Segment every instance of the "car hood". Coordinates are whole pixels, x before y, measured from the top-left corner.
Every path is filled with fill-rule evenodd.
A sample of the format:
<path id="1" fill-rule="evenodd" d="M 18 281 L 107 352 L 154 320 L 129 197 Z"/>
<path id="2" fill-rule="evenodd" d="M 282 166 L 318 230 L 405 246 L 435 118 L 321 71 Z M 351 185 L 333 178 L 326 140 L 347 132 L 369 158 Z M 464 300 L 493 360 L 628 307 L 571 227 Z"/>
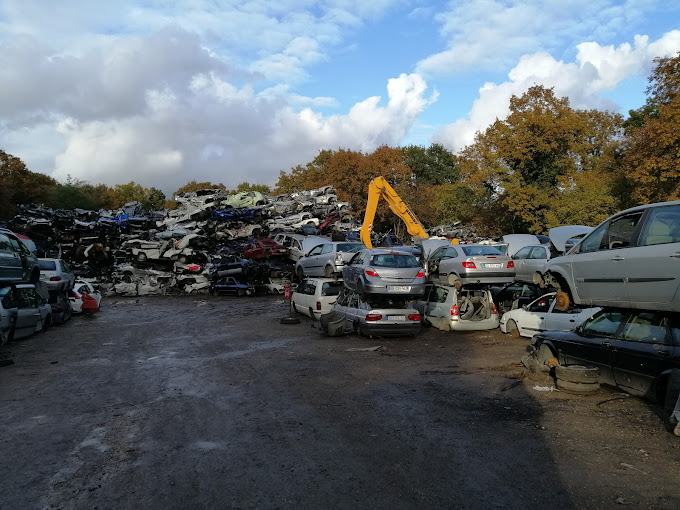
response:
<path id="1" fill-rule="evenodd" d="M 452 244 L 448 239 L 445 238 L 441 239 L 431 238 L 429 239 L 424 239 L 421 241 L 422 247 L 422 260 L 427 260 L 432 252 L 436 249 L 442 246 L 447 246 Z"/>
<path id="2" fill-rule="evenodd" d="M 502 242 L 507 243 L 508 247 L 506 253 L 509 257 L 513 255 L 522 248 L 526 246 L 533 245 L 537 245 L 541 244 L 539 239 L 535 235 L 529 234 L 507 234 L 502 237 Z"/>
<path id="3" fill-rule="evenodd" d="M 572 237 L 589 233 L 594 229 L 594 227 L 579 225 L 568 225 L 552 228 L 549 232 L 549 236 L 552 243 L 558 251 L 563 252 L 565 251 L 565 243 Z"/>

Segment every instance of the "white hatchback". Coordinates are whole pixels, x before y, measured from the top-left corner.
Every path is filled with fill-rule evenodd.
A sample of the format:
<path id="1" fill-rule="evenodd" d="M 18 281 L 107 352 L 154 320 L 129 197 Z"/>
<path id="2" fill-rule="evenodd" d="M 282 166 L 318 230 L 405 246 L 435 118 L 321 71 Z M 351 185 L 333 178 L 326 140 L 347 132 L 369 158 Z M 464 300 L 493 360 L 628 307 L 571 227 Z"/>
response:
<path id="1" fill-rule="evenodd" d="M 335 281 L 331 278 L 308 278 L 301 281 L 291 296 L 292 306 L 295 311 L 308 315 L 315 319 L 319 319 L 321 315 L 330 312 L 332 304 L 336 301 L 339 294 L 343 287 L 342 280 Z"/>
<path id="2" fill-rule="evenodd" d="M 73 289 L 69 294 L 69 300 L 71 304 L 73 314 L 77 314 L 82 313 L 83 299 L 83 294 L 89 294 L 96 302 L 99 308 L 102 297 L 101 293 L 92 286 L 89 282 L 79 280 L 76 281 Z"/>

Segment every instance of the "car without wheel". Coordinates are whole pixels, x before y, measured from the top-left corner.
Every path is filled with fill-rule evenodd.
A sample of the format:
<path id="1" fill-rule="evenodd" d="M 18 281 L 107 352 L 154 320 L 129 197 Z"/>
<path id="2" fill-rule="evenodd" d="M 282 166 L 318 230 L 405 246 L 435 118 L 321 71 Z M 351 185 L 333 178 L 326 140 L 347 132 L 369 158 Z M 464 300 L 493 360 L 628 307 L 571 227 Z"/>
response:
<path id="1" fill-rule="evenodd" d="M 61 259 L 55 258 L 39 258 L 40 275 L 40 280 L 45 283 L 48 291 L 52 291 L 65 292 L 73 288 L 75 281 L 75 274 L 67 262 Z"/>
<path id="2" fill-rule="evenodd" d="M 531 343 L 541 364 L 553 357 L 563 366 L 575 365 L 599 368 L 599 383 L 613 386 L 635 395 L 657 400 L 664 399 L 671 371 L 680 369 L 680 327 L 678 315 L 674 313 L 625 309 L 602 309 L 572 332 L 542 332 L 533 336 Z"/>
<path id="3" fill-rule="evenodd" d="M 362 243 L 344 242 L 331 242 L 329 241 L 315 246 L 302 258 L 298 261 L 295 268 L 295 272 L 299 279 L 301 279 L 306 276 L 320 276 L 329 277 L 341 273 L 342 269 L 357 252 L 365 248 Z"/>
<path id="4" fill-rule="evenodd" d="M 556 305 L 555 292 L 543 295 L 529 304 L 522 307 L 505 313 L 500 320 L 500 328 L 503 333 L 509 333 L 515 336 L 531 337 L 537 333 L 545 331 L 569 331 L 574 329 L 601 309 L 598 307 L 581 309 L 572 307 L 562 312 Z"/>
<path id="5" fill-rule="evenodd" d="M 482 284 L 487 285 L 509 283 L 513 282 L 515 277 L 515 269 L 513 260 L 508 256 L 503 254 L 493 246 L 477 244 L 466 244 L 464 245 L 456 245 L 442 246 L 431 252 L 425 264 L 425 268 L 431 281 L 442 285 L 459 286 L 474 284 Z"/>
<path id="6" fill-rule="evenodd" d="M 423 294 L 426 281 L 424 273 L 414 254 L 388 249 L 364 249 L 354 255 L 342 270 L 345 287 L 360 294 L 397 294 L 413 296 L 419 296 Z"/>
<path id="7" fill-rule="evenodd" d="M 496 329 L 499 324 L 499 316 L 490 291 L 486 289 L 463 289 L 459 290 L 454 287 L 428 284 L 422 298 L 415 302 L 414 306 L 420 313 L 424 322 L 444 331 L 470 331 Z"/>
<path id="8" fill-rule="evenodd" d="M 585 306 L 602 306 L 680 312 L 680 201 L 644 205 L 623 211 L 607 219 L 585 237 L 565 255 L 551 260 L 547 263 L 545 271 L 538 279 L 541 285 L 559 288 L 558 305 L 561 309 L 566 309 L 570 303 Z"/>
<path id="9" fill-rule="evenodd" d="M 294 291 L 291 296 L 291 305 L 295 311 L 305 314 L 314 319 L 319 319 L 322 314 L 328 313 L 343 287 L 342 281 L 338 281 L 326 278 L 309 278 L 301 280 Z"/>

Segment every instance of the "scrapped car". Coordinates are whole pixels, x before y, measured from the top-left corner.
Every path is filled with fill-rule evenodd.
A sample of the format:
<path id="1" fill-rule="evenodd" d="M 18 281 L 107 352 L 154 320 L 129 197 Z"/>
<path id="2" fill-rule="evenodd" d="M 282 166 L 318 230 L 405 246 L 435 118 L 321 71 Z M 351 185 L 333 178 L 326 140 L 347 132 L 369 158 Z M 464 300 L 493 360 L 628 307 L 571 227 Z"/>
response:
<path id="1" fill-rule="evenodd" d="M 228 196 L 219 202 L 219 206 L 226 208 L 232 207 L 235 208 L 250 208 L 263 205 L 266 203 L 266 199 L 262 193 L 255 191 L 250 191 L 246 192 L 241 192 Z"/>
<path id="2" fill-rule="evenodd" d="M 102 297 L 101 292 L 95 288 L 91 283 L 81 280 L 77 280 L 72 290 L 69 294 L 69 300 L 71 304 L 73 314 L 79 314 L 84 311 L 89 312 L 93 312 L 99 309 Z"/>
<path id="3" fill-rule="evenodd" d="M 279 233 L 274 238 L 275 242 L 288 248 L 289 250 L 288 258 L 295 262 L 296 262 L 306 254 L 313 246 L 330 241 L 326 238 L 313 236 L 305 236 L 297 234 L 287 233 Z"/>
<path id="4" fill-rule="evenodd" d="M 534 278 L 537 273 L 542 273 L 545 269 L 546 263 L 553 257 L 548 245 L 529 245 L 518 250 L 512 257 L 515 267 L 515 281 L 529 283 L 535 283 Z"/>
<path id="5" fill-rule="evenodd" d="M 585 237 L 564 256 L 555 258 L 548 262 L 544 272 L 537 279 L 541 285 L 557 287 L 561 291 L 557 296 L 559 309 L 566 309 L 570 302 L 584 306 L 604 306 L 679 312 L 680 306 L 680 201 L 644 205 L 625 210 L 607 219 Z"/>
<path id="6" fill-rule="evenodd" d="M 234 255 L 228 255 L 214 259 L 209 271 L 212 279 L 215 280 L 228 276 L 236 276 L 240 275 L 244 278 L 252 277 L 261 273 L 262 269 L 261 265 L 257 262 L 251 260 L 243 259 Z"/>
<path id="7" fill-rule="evenodd" d="M 499 324 L 499 316 L 490 291 L 486 289 L 463 289 L 459 290 L 454 287 L 427 284 L 424 296 L 415 302 L 414 307 L 419 311 L 424 322 L 444 331 L 468 331 L 496 329 Z"/>
<path id="8" fill-rule="evenodd" d="M 300 281 L 291 296 L 291 306 L 296 311 L 307 315 L 317 320 L 321 315 L 329 312 L 332 306 L 343 287 L 342 282 L 324 278 L 308 278 Z"/>
<path id="9" fill-rule="evenodd" d="M 360 294 L 399 294 L 413 296 L 418 296 L 423 294 L 426 282 L 425 275 L 416 258 L 413 254 L 387 249 L 363 249 L 354 255 L 342 269 L 342 273 L 345 287 Z"/>
<path id="10" fill-rule="evenodd" d="M 40 274 L 40 270 L 37 257 L 28 248 L 14 232 L 0 227 L 0 283 L 23 282 L 35 283 L 39 280 Z"/>
<path id="11" fill-rule="evenodd" d="M 456 245 L 442 246 L 432 251 L 425 264 L 425 268 L 431 281 L 439 284 L 459 287 L 470 284 L 500 284 L 513 282 L 515 277 L 514 261 L 508 256 L 503 254 L 492 246 L 477 244 Z"/>
<path id="12" fill-rule="evenodd" d="M 421 331 L 421 317 L 419 312 L 409 304 L 406 296 L 382 295 L 369 295 L 361 296 L 355 292 L 348 291 L 345 288 L 331 308 L 331 313 L 343 324 L 342 328 L 344 332 L 352 332 L 369 337 L 394 336 L 415 336 Z"/>
<path id="13" fill-rule="evenodd" d="M 555 292 L 541 296 L 529 304 L 517 309 L 504 313 L 500 320 L 500 328 L 503 333 L 508 333 L 514 336 L 532 337 L 535 333 L 546 331 L 569 331 L 574 329 L 601 309 L 599 307 L 580 309 L 582 308 L 570 308 L 564 311 L 558 309 L 555 302 Z"/>
<path id="14" fill-rule="evenodd" d="M 18 305 L 16 295 L 13 286 L 6 286 L 4 287 L 0 287 L 0 347 L 10 340 L 13 333 L 14 326 L 16 319 Z"/>
<path id="15" fill-rule="evenodd" d="M 543 332 L 535 335 L 530 342 L 541 364 L 555 356 L 561 365 L 574 365 L 599 367 L 599 383 L 616 387 L 632 394 L 656 400 L 664 398 L 671 371 L 680 369 L 680 326 L 676 313 L 627 309 L 602 309 L 572 332 Z"/>
<path id="16" fill-rule="evenodd" d="M 73 288 L 75 281 L 75 274 L 68 263 L 61 259 L 51 258 L 38 258 L 40 270 L 40 281 L 44 282 L 49 291 L 56 291 L 65 292 Z"/>
<path id="17" fill-rule="evenodd" d="M 362 243 L 340 242 L 328 242 L 328 241 L 312 248 L 303 258 L 299 259 L 295 267 L 295 273 L 300 280 L 305 276 L 324 276 L 329 278 L 335 274 L 339 274 L 346 263 L 353 257 L 356 252 L 365 248 Z"/>
<path id="18" fill-rule="evenodd" d="M 226 295 L 249 296 L 255 293 L 255 290 L 253 286 L 238 281 L 232 277 L 225 277 L 211 283 L 209 290 L 210 294 Z"/>
<path id="19" fill-rule="evenodd" d="M 249 244 L 242 252 L 244 257 L 257 260 L 275 256 L 287 256 L 289 252 L 289 248 L 280 245 L 270 238 L 262 238 Z"/>
<path id="20" fill-rule="evenodd" d="M 522 283 L 512 282 L 514 283 L 497 286 L 491 286 L 489 290 L 492 292 L 493 300 L 497 307 L 498 311 L 502 314 L 508 311 L 516 309 L 529 304 L 537 298 L 546 293 L 545 289 L 541 289 L 538 285 Z"/>
<path id="21" fill-rule="evenodd" d="M 49 294 L 48 302 L 51 308 L 52 318 L 52 323 L 55 324 L 62 325 L 72 317 L 72 308 L 67 292 L 58 292 L 50 291 Z"/>

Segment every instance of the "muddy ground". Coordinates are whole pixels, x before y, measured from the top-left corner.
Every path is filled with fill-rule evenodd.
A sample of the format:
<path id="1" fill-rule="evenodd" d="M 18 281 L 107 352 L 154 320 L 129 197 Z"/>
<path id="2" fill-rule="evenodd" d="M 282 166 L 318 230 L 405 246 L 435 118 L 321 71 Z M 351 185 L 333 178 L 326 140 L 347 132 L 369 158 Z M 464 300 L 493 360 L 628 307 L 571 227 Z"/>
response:
<path id="1" fill-rule="evenodd" d="M 553 384 L 547 375 L 527 374 L 518 362 L 528 341 L 513 339 L 499 332 L 445 333 L 429 327 L 415 339 L 326 338 L 309 318 L 296 325 L 281 325 L 278 320 L 288 312 L 282 300 L 272 297 L 244 298 L 105 298 L 101 312 L 91 317 L 76 317 L 65 325 L 3 347 L 15 364 L 0 368 L 0 507 L 4 509 L 53 508 L 75 509 L 274 508 L 524 508 L 680 508 L 680 439 L 668 432 L 667 413 L 653 404 L 607 389 L 589 397 L 536 390 Z M 380 346 L 378 351 L 349 350 Z"/>

